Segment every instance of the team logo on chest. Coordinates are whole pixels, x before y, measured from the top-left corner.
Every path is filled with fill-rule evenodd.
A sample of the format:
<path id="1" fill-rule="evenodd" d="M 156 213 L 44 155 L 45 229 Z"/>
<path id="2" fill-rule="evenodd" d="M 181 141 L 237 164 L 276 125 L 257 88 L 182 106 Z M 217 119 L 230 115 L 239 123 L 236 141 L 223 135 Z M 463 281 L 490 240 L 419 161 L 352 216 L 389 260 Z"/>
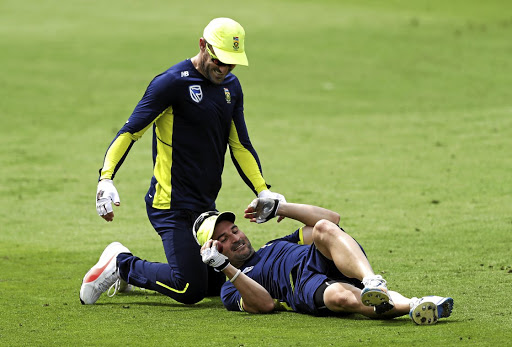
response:
<path id="1" fill-rule="evenodd" d="M 191 98 L 191 99 L 197 103 L 199 103 L 202 99 L 203 95 L 202 90 L 200 85 L 191 85 L 190 87 L 189 85 L 189 90 Z"/>
<path id="2" fill-rule="evenodd" d="M 231 96 L 228 88 L 224 88 L 226 102 L 229 104 L 231 103 Z"/>

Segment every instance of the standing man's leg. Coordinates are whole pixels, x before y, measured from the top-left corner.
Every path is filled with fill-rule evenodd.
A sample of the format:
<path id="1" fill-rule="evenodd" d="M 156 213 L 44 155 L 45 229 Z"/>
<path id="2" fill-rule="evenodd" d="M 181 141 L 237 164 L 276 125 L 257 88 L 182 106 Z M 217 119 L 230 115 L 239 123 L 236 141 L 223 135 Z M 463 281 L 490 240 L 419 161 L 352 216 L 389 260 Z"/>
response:
<path id="1" fill-rule="evenodd" d="M 189 211 L 179 211 L 159 210 L 148 206 L 148 216 L 153 226 L 161 237 L 168 263 L 156 263 L 148 262 L 127 254 L 120 254 L 118 257 L 119 275 L 129 283 L 144 288 L 154 290 L 170 297 L 177 301 L 187 304 L 193 304 L 203 299 L 208 293 L 208 273 L 207 266 L 202 262 L 199 253 L 200 247 L 193 237 L 191 229 L 193 222 L 197 216 Z"/>
<path id="2" fill-rule="evenodd" d="M 83 304 L 94 304 L 109 287 L 114 286 L 114 294 L 119 288 L 120 279 L 139 287 L 156 291 L 185 304 L 194 304 L 201 300 L 208 295 L 219 295 L 221 286 L 225 281 L 225 275 L 221 273 L 213 273 L 209 274 L 207 265 L 202 262 L 200 255 L 200 248 L 192 235 L 192 225 L 198 214 L 190 211 L 180 211 L 158 210 L 148 206 L 148 215 L 152 224 L 161 237 L 168 263 L 161 263 L 149 262 L 132 255 L 129 249 L 118 242 L 114 242 L 105 248 L 97 264 L 88 271 L 83 280 L 80 292 L 80 299 Z"/>

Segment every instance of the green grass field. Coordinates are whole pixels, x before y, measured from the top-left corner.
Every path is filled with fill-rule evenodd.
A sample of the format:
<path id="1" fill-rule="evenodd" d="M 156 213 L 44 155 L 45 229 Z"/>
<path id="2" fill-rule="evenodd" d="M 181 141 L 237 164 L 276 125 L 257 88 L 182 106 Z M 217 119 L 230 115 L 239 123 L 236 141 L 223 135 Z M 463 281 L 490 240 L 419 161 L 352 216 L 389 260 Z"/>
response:
<path id="1" fill-rule="evenodd" d="M 27 1 L 1 0 L 0 5 L 0 262 L 0 345 L 248 346 L 479 345 L 505 346 L 512 340 L 512 311 L 509 295 L 512 284 L 512 5 L 508 0 L 356 1 L 281 1 L 261 0 L 236 3 L 220 1 L 177 2 L 167 1 Z M 388 321 L 373 321 L 358 315 L 347 319 L 317 318 L 289 312 L 261 316 L 226 311 L 218 298 L 209 298 L 190 308 L 158 294 L 139 290 L 110 298 L 103 295 L 95 306 L 80 306 L 78 295 L 82 277 L 110 241 L 119 240 L 139 256 L 154 261 L 165 261 L 160 240 L 146 218 L 143 198 L 151 176 L 151 137 L 148 133 L 135 145 L 115 180 L 122 202 L 113 224 L 98 218 L 94 205 L 97 174 L 108 144 L 130 114 L 152 77 L 175 63 L 196 54 L 203 27 L 212 17 L 227 16 L 237 19 L 246 28 L 249 68 L 238 67 L 235 72 L 244 86 L 246 118 L 252 140 L 260 156 L 267 181 L 291 202 L 318 204 L 341 213 L 341 225 L 363 245 L 376 272 L 384 274 L 391 288 L 407 296 L 442 295 L 456 299 L 452 317 L 434 326 L 417 327 L 406 317 Z M 228 158 L 217 208 L 235 211 L 239 217 L 252 197 Z M 258 226 L 241 221 L 240 226 L 258 247 L 271 238 L 293 231 L 297 223 L 287 220 Z"/>

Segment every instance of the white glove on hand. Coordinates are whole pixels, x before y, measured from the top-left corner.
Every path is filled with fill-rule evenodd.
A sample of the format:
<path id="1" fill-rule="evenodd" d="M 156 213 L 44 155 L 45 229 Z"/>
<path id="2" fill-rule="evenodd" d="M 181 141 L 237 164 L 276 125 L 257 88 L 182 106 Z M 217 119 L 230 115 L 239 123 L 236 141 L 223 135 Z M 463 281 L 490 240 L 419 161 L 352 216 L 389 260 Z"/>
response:
<path id="1" fill-rule="evenodd" d="M 263 190 L 258 194 L 258 198 L 265 198 L 276 199 L 283 202 L 286 202 L 286 200 L 284 196 L 278 193 L 273 192 L 269 190 Z"/>
<path id="2" fill-rule="evenodd" d="M 210 248 L 206 248 L 201 251 L 202 262 L 214 268 L 218 272 L 224 270 L 230 263 L 227 257 L 218 251 L 216 247 L 212 247 Z"/>
<path id="3" fill-rule="evenodd" d="M 116 188 L 115 187 L 112 180 L 108 179 L 104 179 L 99 182 L 97 187 L 96 204 L 96 208 L 99 215 L 103 216 L 113 211 L 112 202 L 117 205 L 120 203 L 120 198 Z"/>
<path id="4" fill-rule="evenodd" d="M 279 206 L 281 201 L 277 199 L 267 198 L 258 198 L 253 200 L 249 206 L 250 209 L 251 207 L 254 211 L 254 217 L 256 217 L 257 224 L 266 222 L 272 218 L 276 217 Z"/>

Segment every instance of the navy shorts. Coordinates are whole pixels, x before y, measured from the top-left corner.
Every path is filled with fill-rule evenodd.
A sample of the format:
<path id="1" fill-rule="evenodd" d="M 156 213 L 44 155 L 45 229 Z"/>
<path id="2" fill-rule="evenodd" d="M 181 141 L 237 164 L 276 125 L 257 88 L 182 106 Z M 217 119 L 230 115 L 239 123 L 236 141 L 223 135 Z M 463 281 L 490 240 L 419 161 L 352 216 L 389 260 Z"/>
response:
<path id="1" fill-rule="evenodd" d="M 310 248 L 305 258 L 297 268 L 295 274 L 292 270 L 292 280 L 295 276 L 294 287 L 295 285 L 295 306 L 297 311 L 314 315 L 338 314 L 327 309 L 323 301 L 323 294 L 328 285 L 326 283 L 333 281 L 347 283 L 359 288 L 364 288 L 360 280 L 348 277 L 342 274 L 337 268 L 332 260 L 326 258 L 313 244 Z"/>

